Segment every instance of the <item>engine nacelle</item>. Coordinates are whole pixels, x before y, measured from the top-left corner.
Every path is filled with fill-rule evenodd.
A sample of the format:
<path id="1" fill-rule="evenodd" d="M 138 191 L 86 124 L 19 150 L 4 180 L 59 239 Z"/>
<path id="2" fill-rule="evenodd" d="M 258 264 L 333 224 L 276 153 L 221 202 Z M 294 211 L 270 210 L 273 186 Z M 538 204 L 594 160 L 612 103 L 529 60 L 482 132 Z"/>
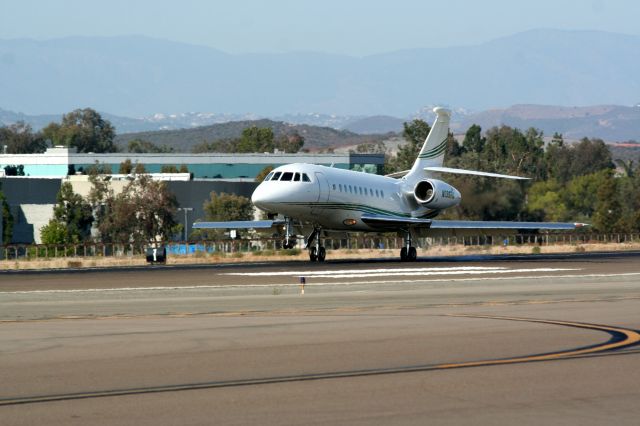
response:
<path id="1" fill-rule="evenodd" d="M 430 209 L 440 210 L 455 206 L 461 202 L 461 196 L 459 191 L 450 185 L 442 181 L 434 179 L 419 181 L 414 188 L 414 198 L 419 204 Z"/>

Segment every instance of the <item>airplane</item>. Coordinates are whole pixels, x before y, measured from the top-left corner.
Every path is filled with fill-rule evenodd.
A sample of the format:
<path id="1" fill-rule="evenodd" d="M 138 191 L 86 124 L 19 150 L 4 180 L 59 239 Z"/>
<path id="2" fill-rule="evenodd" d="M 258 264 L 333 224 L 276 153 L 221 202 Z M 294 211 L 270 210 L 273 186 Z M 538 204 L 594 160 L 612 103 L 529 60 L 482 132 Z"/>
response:
<path id="1" fill-rule="evenodd" d="M 269 215 L 270 220 L 213 222 L 195 222 L 192 227 L 198 229 L 236 229 L 245 228 L 262 229 L 284 225 L 285 235 L 282 248 L 294 248 L 297 229 L 304 235 L 309 232 L 306 245 L 310 261 L 325 261 L 326 251 L 321 242 L 321 233 L 336 232 L 398 232 L 404 235 L 404 244 L 400 251 L 400 261 L 416 261 L 417 252 L 411 241 L 416 236 L 468 235 L 517 233 L 526 230 L 571 230 L 587 225 L 578 223 L 442 220 L 434 219 L 444 210 L 458 205 L 462 199 L 460 191 L 436 176 L 448 173 L 523 180 L 529 178 L 486 172 L 443 167 L 449 131 L 450 111 L 441 107 L 435 107 L 436 119 L 411 169 L 385 176 L 304 163 L 297 163 L 280 166 L 270 172 L 252 194 L 252 204 Z"/>

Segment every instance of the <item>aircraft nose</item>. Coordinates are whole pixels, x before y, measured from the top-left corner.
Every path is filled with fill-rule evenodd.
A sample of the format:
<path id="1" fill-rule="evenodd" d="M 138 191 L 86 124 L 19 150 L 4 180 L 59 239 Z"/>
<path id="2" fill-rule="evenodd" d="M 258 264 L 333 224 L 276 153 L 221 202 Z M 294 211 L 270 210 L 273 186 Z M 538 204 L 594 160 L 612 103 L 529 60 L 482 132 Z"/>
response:
<path id="1" fill-rule="evenodd" d="M 252 203 L 257 207 L 263 209 L 265 208 L 265 203 L 268 202 L 266 194 L 266 192 L 263 185 L 261 183 L 254 191 L 251 198 Z"/>

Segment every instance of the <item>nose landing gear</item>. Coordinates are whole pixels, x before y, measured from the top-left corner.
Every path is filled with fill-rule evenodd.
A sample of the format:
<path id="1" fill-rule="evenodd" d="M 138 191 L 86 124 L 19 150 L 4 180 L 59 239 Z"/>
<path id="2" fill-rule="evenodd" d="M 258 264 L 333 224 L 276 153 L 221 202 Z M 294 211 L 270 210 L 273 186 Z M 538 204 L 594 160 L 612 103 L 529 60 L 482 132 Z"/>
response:
<path id="1" fill-rule="evenodd" d="M 285 218 L 286 222 L 285 227 L 285 237 L 282 244 L 283 249 L 292 249 L 294 248 L 296 243 L 292 230 L 292 222 L 291 218 L 286 217 L 288 218 Z"/>

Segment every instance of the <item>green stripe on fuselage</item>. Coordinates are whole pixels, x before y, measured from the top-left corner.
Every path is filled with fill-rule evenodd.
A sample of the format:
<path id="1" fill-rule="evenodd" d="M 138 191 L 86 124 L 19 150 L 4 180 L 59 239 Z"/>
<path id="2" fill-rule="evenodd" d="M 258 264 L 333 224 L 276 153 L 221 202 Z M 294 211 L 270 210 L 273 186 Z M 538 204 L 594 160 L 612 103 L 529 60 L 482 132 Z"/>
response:
<path id="1" fill-rule="evenodd" d="M 391 211 L 367 205 L 359 204 L 342 203 L 332 202 L 317 202 L 313 203 L 305 202 L 291 202 L 286 204 L 296 206 L 309 206 L 313 208 L 336 210 L 346 210 L 379 215 L 403 218 L 409 218 L 413 216 L 408 213 Z M 438 214 L 438 212 L 431 211 L 420 217 L 421 218 L 429 218 Z"/>

